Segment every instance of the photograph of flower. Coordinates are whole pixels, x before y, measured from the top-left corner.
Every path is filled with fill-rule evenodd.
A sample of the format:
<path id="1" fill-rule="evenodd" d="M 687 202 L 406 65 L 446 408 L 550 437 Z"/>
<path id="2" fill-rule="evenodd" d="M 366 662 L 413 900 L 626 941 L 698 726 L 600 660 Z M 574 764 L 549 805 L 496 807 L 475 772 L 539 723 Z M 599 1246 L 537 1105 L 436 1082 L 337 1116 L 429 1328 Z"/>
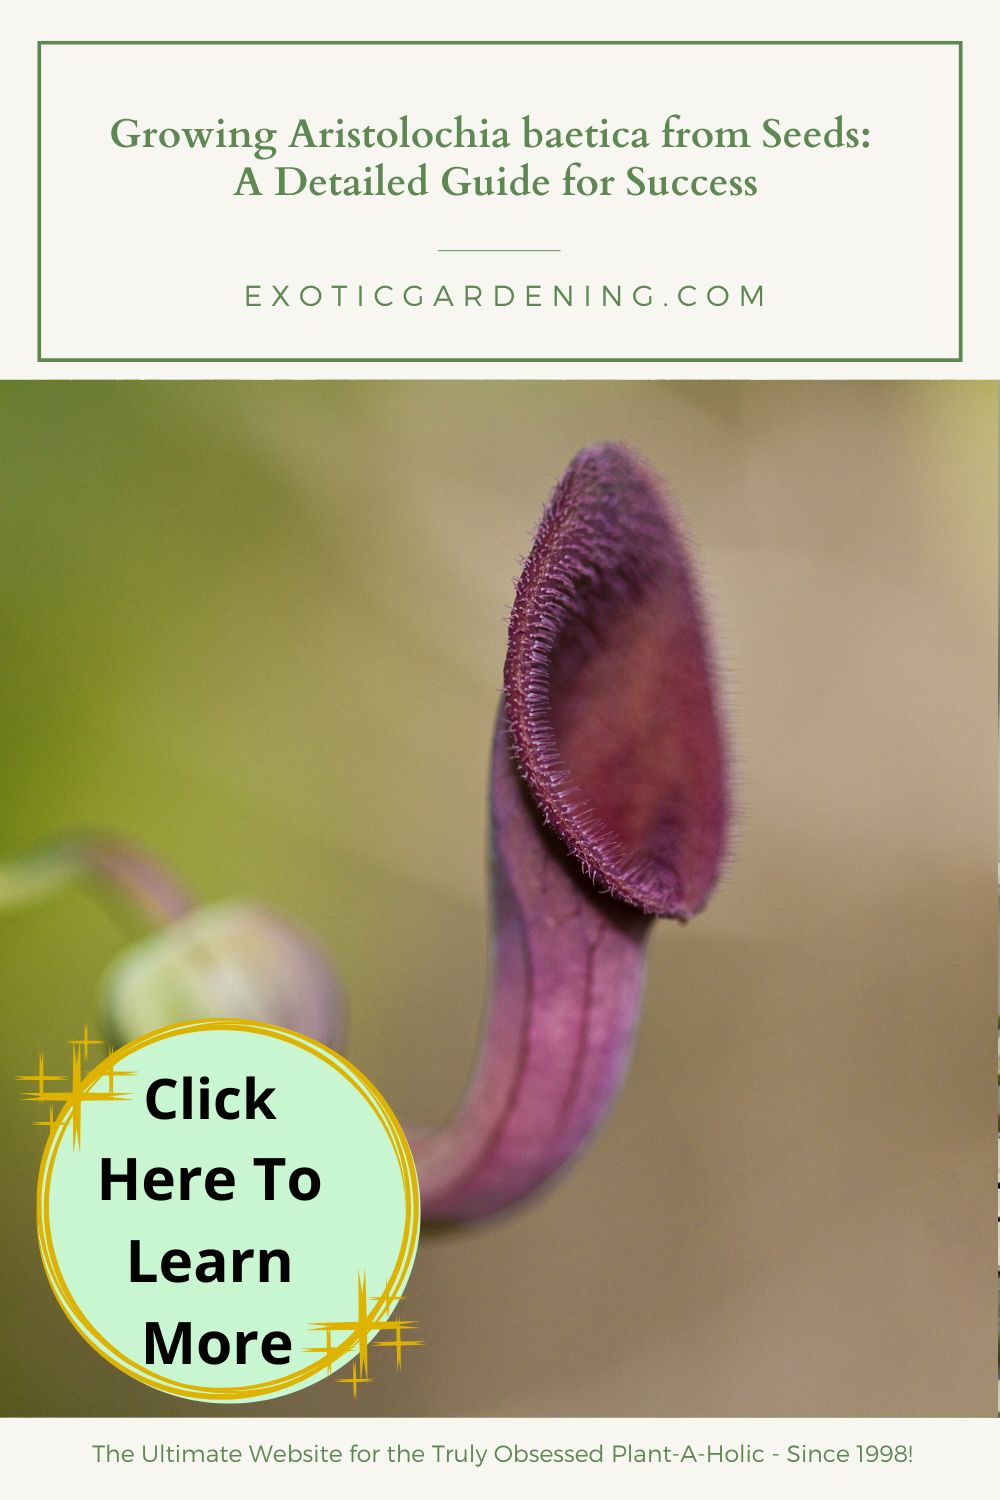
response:
<path id="1" fill-rule="evenodd" d="M 314 1036 L 361 1067 L 405 1123 L 420 1181 L 424 1230 L 405 1305 L 424 1342 L 358 1396 L 327 1380 L 280 1400 L 281 1415 L 986 1416 L 994 1400 L 991 1061 L 995 1037 L 994 777 L 996 389 L 977 382 L 442 382 L 24 382 L 0 387 L 0 566 L 4 802 L 0 832 L 0 974 L 6 1054 L 23 1074 L 83 1034 L 114 1046 L 176 1021 L 223 1015 L 266 1021 Z M 5 1284 L 14 1289 L 4 1408 L 15 1415 L 191 1415 L 193 1408 L 128 1380 L 79 1340 L 46 1287 L 31 1216 L 39 1144 L 29 1109 L 5 1090 Z"/>

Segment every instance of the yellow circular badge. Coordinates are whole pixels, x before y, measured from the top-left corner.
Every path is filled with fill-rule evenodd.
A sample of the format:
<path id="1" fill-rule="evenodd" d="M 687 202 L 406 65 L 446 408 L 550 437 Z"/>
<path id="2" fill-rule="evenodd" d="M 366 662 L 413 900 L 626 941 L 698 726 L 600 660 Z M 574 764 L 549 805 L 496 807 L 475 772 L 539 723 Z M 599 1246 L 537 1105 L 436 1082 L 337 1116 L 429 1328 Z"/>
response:
<path id="1" fill-rule="evenodd" d="M 84 1339 L 115 1367 L 161 1392 L 208 1402 L 256 1401 L 285 1394 L 352 1366 L 340 1381 L 356 1390 L 401 1363 L 403 1350 L 418 1344 L 412 1321 L 394 1316 L 417 1253 L 420 1194 L 412 1154 L 395 1114 L 363 1073 L 334 1052 L 299 1034 L 257 1023 L 217 1020 L 168 1027 L 132 1042 L 72 1082 L 43 1153 L 37 1192 L 38 1233 L 45 1272 L 61 1306 Z"/>

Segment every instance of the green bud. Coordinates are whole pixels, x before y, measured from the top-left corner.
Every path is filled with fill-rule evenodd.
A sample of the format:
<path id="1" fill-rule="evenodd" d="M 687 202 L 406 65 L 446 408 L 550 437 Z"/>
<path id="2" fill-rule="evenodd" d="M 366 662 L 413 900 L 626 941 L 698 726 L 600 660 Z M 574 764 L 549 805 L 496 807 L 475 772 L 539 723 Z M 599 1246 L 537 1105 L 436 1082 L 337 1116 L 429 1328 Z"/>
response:
<path id="1" fill-rule="evenodd" d="M 264 907 L 242 901 L 204 905 L 178 918 L 124 951 L 110 966 L 102 979 L 102 998 L 109 1038 L 117 1045 L 166 1026 L 201 1019 L 243 1019 L 264 1022 L 303 1033 L 339 1051 L 345 1040 L 344 1011 L 338 986 L 322 953 L 302 932 Z"/>

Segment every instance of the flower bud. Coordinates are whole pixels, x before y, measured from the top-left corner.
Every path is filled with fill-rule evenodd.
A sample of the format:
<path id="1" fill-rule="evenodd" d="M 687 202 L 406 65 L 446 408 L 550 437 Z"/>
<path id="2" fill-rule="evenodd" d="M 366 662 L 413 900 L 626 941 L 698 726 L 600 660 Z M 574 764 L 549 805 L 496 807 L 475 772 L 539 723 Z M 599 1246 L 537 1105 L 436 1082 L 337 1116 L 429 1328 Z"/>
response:
<path id="1" fill-rule="evenodd" d="M 124 951 L 107 969 L 101 985 L 108 1036 L 118 1045 L 165 1026 L 201 1019 L 243 1019 L 262 1022 L 303 1033 L 339 1051 L 345 1040 L 344 1013 L 339 987 L 321 951 L 301 931 L 266 908 L 246 902 L 231 901 L 202 906 L 173 921 Z"/>

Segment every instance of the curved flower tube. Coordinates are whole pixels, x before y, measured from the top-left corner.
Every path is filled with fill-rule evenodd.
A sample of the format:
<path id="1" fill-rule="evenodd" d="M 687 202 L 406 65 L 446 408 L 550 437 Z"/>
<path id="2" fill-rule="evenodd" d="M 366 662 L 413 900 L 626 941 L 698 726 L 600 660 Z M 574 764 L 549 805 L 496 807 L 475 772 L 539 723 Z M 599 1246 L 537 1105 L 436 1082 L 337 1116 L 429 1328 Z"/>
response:
<path id="1" fill-rule="evenodd" d="M 450 1222 L 484 1217 L 519 1201 L 564 1165 L 591 1132 L 616 1094 L 628 1064 L 643 981 L 644 952 L 652 918 L 599 892 L 546 827 L 514 765 L 505 713 L 500 712 L 494 740 L 492 774 L 493 990 L 478 1067 L 466 1099 L 454 1120 L 437 1133 L 408 1132 L 417 1166 L 424 1222 Z"/>
<path id="2" fill-rule="evenodd" d="M 413 1137 L 425 1220 L 477 1219 L 518 1202 L 564 1165 L 599 1123 L 625 1075 L 639 1010 L 646 944 L 655 914 L 685 920 L 704 906 L 724 858 L 729 806 L 724 747 L 701 605 L 683 541 L 653 478 L 626 449 L 608 444 L 579 454 L 554 492 L 520 579 L 511 618 L 501 711 L 494 740 L 491 787 L 494 935 L 493 990 L 478 1069 L 457 1117 L 442 1130 Z"/>

